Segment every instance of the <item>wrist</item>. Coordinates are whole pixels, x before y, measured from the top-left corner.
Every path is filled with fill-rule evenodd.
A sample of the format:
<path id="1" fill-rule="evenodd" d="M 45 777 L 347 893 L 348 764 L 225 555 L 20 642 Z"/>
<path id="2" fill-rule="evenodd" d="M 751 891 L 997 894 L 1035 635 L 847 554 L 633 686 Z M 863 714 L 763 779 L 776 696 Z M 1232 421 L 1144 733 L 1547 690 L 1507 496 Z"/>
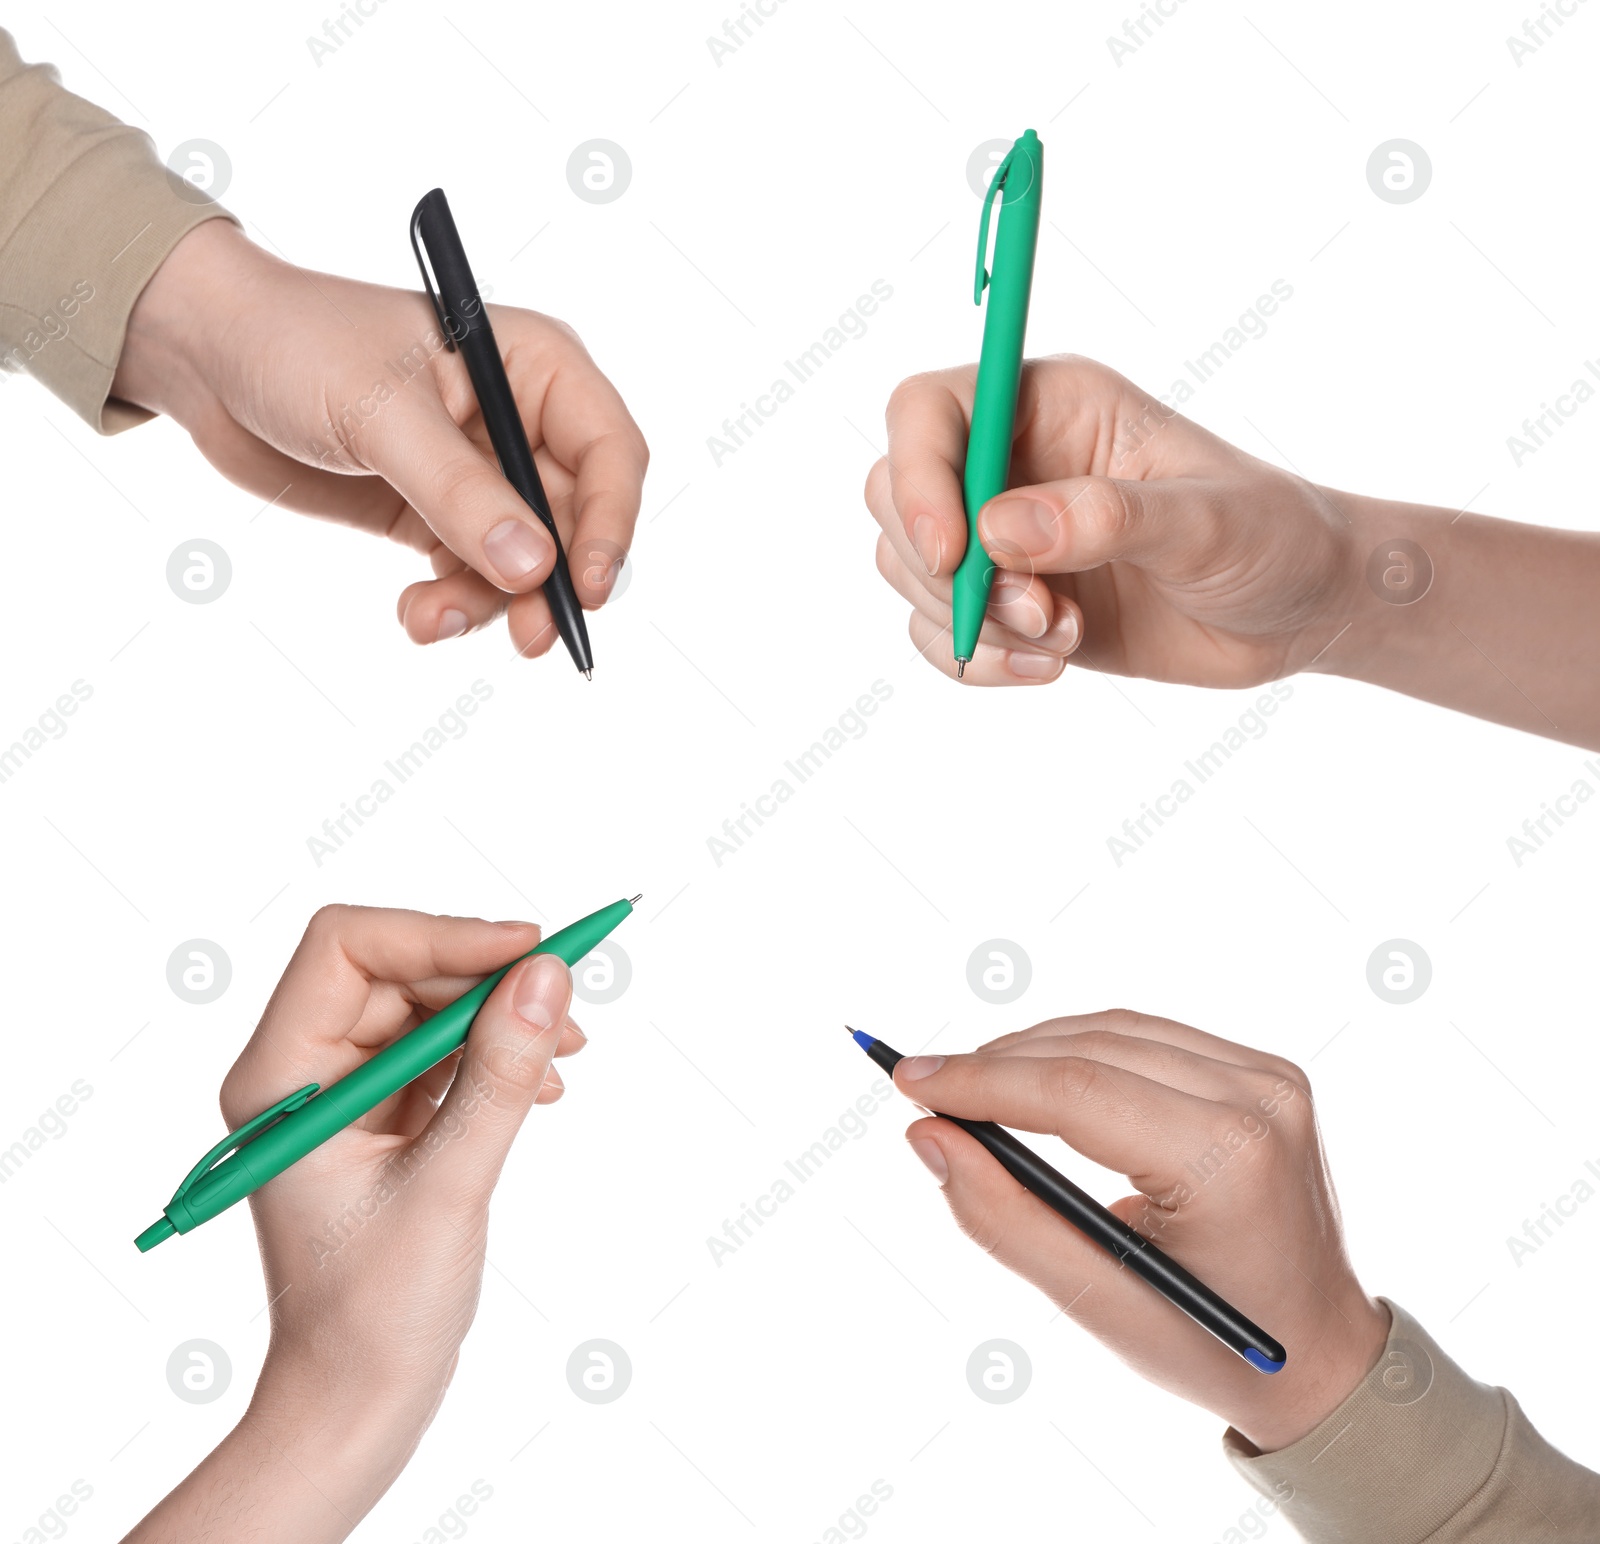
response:
<path id="1" fill-rule="evenodd" d="M 272 1352 L 264 1365 L 240 1428 L 247 1428 L 308 1472 L 322 1471 L 333 1482 L 376 1499 L 401 1472 L 442 1403 L 443 1389 L 392 1386 L 369 1379 L 353 1378 L 348 1368 L 315 1364 Z"/>
<path id="2" fill-rule="evenodd" d="M 249 1537 L 264 1544 L 341 1544 L 391 1485 L 410 1458 L 427 1423 L 416 1411 L 363 1391 L 347 1398 L 335 1379 L 287 1367 L 283 1359 L 270 1354 L 246 1414 L 221 1443 L 127 1535 L 126 1544 L 164 1544 L 172 1539 Z"/>
<path id="3" fill-rule="evenodd" d="M 176 244 L 142 290 L 130 314 L 110 395 L 187 424 L 217 395 L 210 362 L 221 352 L 217 346 L 235 332 L 245 311 L 241 303 L 252 285 L 255 269 L 270 260 L 229 221 L 218 217 L 195 227 Z"/>
<path id="4" fill-rule="evenodd" d="M 1263 1454 L 1293 1445 L 1314 1430 L 1351 1395 L 1381 1359 L 1391 1327 L 1391 1314 L 1382 1303 L 1362 1295 L 1342 1309 L 1336 1333 L 1331 1327 L 1316 1335 L 1309 1350 L 1302 1352 L 1281 1373 L 1273 1374 L 1259 1406 L 1238 1416 L 1231 1424 Z"/>
<path id="5" fill-rule="evenodd" d="M 1425 654 L 1439 605 L 1435 591 L 1449 530 L 1449 513 L 1439 509 L 1324 489 L 1321 494 L 1347 519 L 1345 556 L 1328 605 L 1314 633 L 1307 633 L 1307 671 L 1379 683 L 1409 653 Z"/>

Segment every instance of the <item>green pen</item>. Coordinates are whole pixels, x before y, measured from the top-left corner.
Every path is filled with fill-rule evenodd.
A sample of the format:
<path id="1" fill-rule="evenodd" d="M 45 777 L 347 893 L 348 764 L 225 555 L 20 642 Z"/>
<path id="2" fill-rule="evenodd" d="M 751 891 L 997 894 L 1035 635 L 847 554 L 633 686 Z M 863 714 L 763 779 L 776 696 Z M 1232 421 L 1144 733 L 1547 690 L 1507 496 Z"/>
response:
<path id="1" fill-rule="evenodd" d="M 214 1147 L 181 1183 L 161 1217 L 134 1240 L 143 1253 L 175 1234 L 187 1233 L 248 1196 L 463 1045 L 471 1025 L 489 995 L 518 960 L 513 960 L 327 1089 L 311 1083 L 262 1112 Z M 573 967 L 629 916 L 640 896 L 612 903 L 548 937 L 519 959 L 551 953 Z"/>
<path id="2" fill-rule="evenodd" d="M 953 649 L 959 679 L 974 653 L 989 599 L 995 565 L 978 540 L 978 514 L 985 503 L 1006 488 L 1011 458 L 1016 408 L 1042 198 L 1042 144 L 1030 128 L 1015 142 L 992 177 L 982 208 L 973 301 L 981 305 L 985 286 L 989 291 L 963 482 L 969 536 L 965 554 L 953 577 L 952 614 Z M 991 272 L 984 271 L 992 204 L 1003 191 Z"/>

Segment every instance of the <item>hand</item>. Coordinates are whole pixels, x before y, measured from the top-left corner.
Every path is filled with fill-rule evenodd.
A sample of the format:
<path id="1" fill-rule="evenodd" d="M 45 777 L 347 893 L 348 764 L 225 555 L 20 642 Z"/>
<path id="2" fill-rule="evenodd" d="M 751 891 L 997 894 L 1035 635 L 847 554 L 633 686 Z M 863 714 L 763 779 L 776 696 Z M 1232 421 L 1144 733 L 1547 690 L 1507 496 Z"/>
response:
<path id="1" fill-rule="evenodd" d="M 225 1521 L 258 1529 L 247 1536 L 303 1544 L 342 1539 L 398 1475 L 442 1400 L 479 1298 L 491 1196 L 509 1147 L 531 1106 L 559 1099 L 564 1087 L 551 1059 L 580 1050 L 585 1038 L 569 1017 L 570 972 L 555 956 L 537 956 L 512 968 L 478 1013 L 464 1048 L 274 1179 L 251 1198 L 271 1310 L 270 1348 L 248 1413 L 221 1446 L 128 1537 L 137 1541 L 200 1537 L 200 1518 L 232 1538 Z M 537 926 L 332 906 L 315 915 L 252 1037 L 222 1085 L 222 1113 L 230 1130 L 306 1082 L 332 1083 L 540 939 Z"/>
<path id="2" fill-rule="evenodd" d="M 979 532 L 998 569 L 979 648 L 963 679 L 982 685 L 1038 684 L 1058 678 L 1068 659 L 1106 672 L 1216 687 L 1247 687 L 1295 672 L 1327 645 L 1339 627 L 1324 625 L 1350 582 L 1350 520 L 1327 492 L 1231 447 L 1105 367 L 1085 359 L 1056 357 L 1026 362 L 1019 397 L 1010 489 L 980 511 Z M 951 577 L 967 546 L 961 482 L 976 373 L 966 367 L 910 378 L 895 390 L 888 407 L 889 455 L 870 470 L 865 499 L 882 529 L 877 552 L 879 571 L 913 608 L 910 631 L 916 646 L 944 673 L 955 676 L 949 632 Z"/>
<path id="3" fill-rule="evenodd" d="M 413 642 L 430 643 L 482 626 L 507 611 L 513 644 L 523 655 L 542 655 L 559 637 L 540 589 L 556 553 L 543 524 L 499 472 L 461 354 L 448 351 L 426 295 L 307 272 L 271 257 L 225 220 L 213 219 L 194 229 L 171 252 L 135 304 L 112 390 L 115 396 L 175 418 L 218 471 L 265 500 L 399 541 L 428 556 L 436 577 L 408 586 L 399 599 L 399 618 Z M 649 452 L 620 397 L 567 325 L 523 309 L 489 306 L 489 315 L 568 557 L 575 591 L 586 610 L 604 604 L 633 534 Z"/>
<path id="4" fill-rule="evenodd" d="M 1109 1208 L 1284 1345 L 1287 1365 L 1275 1375 L 1257 1372 L 1011 1178 L 978 1142 L 947 1120 L 919 1119 L 905 1135 L 939 1181 L 958 1223 L 981 1247 L 1034 1284 L 1145 1378 L 1227 1419 L 1263 1452 L 1283 1447 L 1305 1435 L 1338 1406 L 1378 1361 L 1388 1333 L 1388 1311 L 1362 1291 L 1345 1253 L 1338 1207 L 1324 1157 L 1305 1073 L 1286 1061 L 1166 1019 L 1115 1011 L 1051 1020 L 992 1042 L 971 1055 L 910 1057 L 895 1068 L 898 1090 L 927 1109 L 1060 1137 L 1085 1157 L 1129 1176 L 1137 1191 Z"/>

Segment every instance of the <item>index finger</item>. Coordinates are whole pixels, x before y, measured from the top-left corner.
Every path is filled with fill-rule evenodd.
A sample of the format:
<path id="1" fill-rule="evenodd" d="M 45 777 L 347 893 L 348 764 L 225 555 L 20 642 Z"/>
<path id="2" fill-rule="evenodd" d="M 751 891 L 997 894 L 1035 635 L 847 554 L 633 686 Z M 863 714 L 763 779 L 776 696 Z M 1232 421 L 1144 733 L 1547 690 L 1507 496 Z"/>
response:
<path id="1" fill-rule="evenodd" d="M 1088 1159 L 1129 1177 L 1140 1190 L 1155 1196 L 1170 1193 L 1186 1161 L 1207 1148 L 1229 1112 L 1225 1106 L 1132 1072 L 1084 1057 L 1068 1056 L 1049 1058 L 957 1055 L 907 1058 L 895 1068 L 894 1081 L 900 1092 L 933 1112 L 1057 1136 Z"/>
<path id="2" fill-rule="evenodd" d="M 952 573 L 966 551 L 968 529 L 962 486 L 976 367 L 964 367 L 910 377 L 893 390 L 886 413 L 891 498 L 909 541 L 931 575 Z"/>
<path id="3" fill-rule="evenodd" d="M 224 1084 L 223 1106 L 230 1123 L 250 1116 L 291 1088 L 312 1080 L 327 1084 L 365 1060 L 369 1051 L 354 1037 L 367 1012 L 376 986 L 392 982 L 412 989 L 409 994 L 394 994 L 390 1008 L 400 1013 L 389 1032 L 399 1032 L 408 1017 L 402 1002 L 419 984 L 449 977 L 479 979 L 533 948 L 541 936 L 537 925 L 431 915 L 406 910 L 329 905 L 314 914 L 254 1032 Z"/>

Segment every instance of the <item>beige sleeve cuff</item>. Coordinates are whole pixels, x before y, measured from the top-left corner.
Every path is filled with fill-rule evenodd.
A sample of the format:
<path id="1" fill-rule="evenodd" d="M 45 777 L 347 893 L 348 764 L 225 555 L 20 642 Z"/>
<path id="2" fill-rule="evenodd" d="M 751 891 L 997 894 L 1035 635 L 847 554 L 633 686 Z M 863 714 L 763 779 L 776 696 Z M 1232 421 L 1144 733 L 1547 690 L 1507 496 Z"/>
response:
<path id="1" fill-rule="evenodd" d="M 1538 1436 L 1509 1392 L 1477 1383 L 1447 1356 L 1409 1313 L 1385 1299 L 1393 1320 L 1384 1353 L 1364 1382 L 1310 1434 L 1286 1449 L 1263 1455 L 1231 1427 L 1223 1437 L 1224 1451 L 1237 1470 L 1312 1544 L 1593 1544 L 1600 1536 L 1600 1476 L 1573 1462 Z"/>
<path id="2" fill-rule="evenodd" d="M 25 372 L 38 380 L 101 433 L 113 433 L 147 420 L 152 414 L 108 397 L 134 302 L 163 260 L 182 237 L 207 219 L 233 216 L 160 164 L 150 138 L 64 89 L 51 65 L 24 65 L 9 34 L 0 29 L 0 372 Z"/>

